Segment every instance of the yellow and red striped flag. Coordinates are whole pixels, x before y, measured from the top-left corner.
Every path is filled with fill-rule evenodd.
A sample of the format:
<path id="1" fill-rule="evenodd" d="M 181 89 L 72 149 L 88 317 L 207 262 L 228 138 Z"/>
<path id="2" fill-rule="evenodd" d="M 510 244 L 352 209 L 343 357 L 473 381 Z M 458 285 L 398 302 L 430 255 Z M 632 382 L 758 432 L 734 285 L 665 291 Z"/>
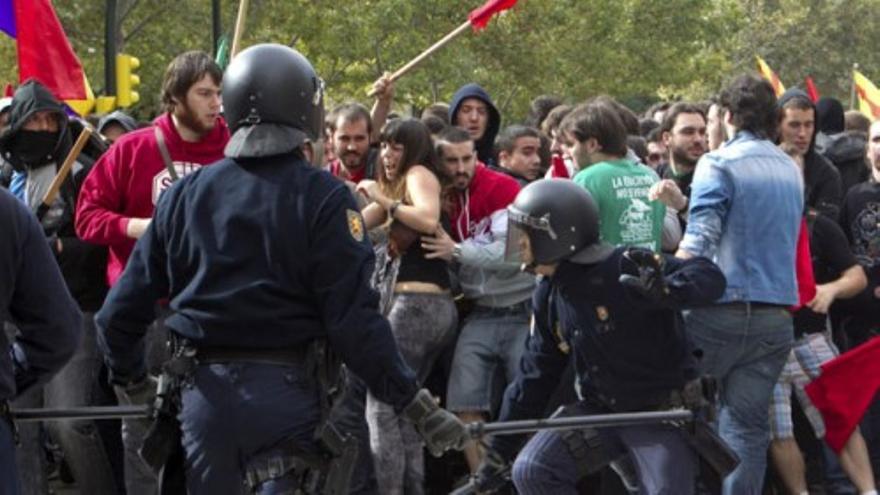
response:
<path id="1" fill-rule="evenodd" d="M 880 90 L 868 79 L 859 71 L 853 70 L 853 77 L 855 88 L 855 92 L 858 99 L 860 111 L 872 120 L 880 118 Z"/>
<path id="2" fill-rule="evenodd" d="M 759 71 L 764 78 L 769 81 L 777 97 L 779 97 L 785 92 L 786 88 L 776 74 L 761 57 L 756 55 L 756 58 Z"/>

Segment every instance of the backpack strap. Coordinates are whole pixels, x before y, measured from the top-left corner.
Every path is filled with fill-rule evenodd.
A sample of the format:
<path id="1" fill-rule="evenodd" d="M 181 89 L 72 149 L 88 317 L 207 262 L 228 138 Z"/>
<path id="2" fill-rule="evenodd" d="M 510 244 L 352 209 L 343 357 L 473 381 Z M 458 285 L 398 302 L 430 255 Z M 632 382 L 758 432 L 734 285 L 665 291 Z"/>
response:
<path id="1" fill-rule="evenodd" d="M 174 168 L 170 153 L 167 147 L 164 136 L 161 130 L 158 126 L 153 126 L 154 134 L 156 138 L 157 145 L 163 160 L 164 164 L 170 175 L 171 179 L 175 182 L 179 180 L 179 176 Z"/>

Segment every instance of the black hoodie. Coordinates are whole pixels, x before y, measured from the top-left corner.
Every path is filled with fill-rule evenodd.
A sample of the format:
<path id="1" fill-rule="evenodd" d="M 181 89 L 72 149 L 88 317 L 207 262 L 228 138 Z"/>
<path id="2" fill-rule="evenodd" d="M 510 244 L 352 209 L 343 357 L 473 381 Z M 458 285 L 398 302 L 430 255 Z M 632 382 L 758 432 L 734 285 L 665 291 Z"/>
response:
<path id="1" fill-rule="evenodd" d="M 840 174 L 831 162 L 815 151 L 816 134 L 815 131 L 804 159 L 804 176 L 805 190 L 804 194 L 806 205 L 817 210 L 832 220 L 837 221 L 843 198 L 842 186 Z M 790 88 L 778 99 L 778 108 L 782 109 L 787 102 L 796 97 L 801 97 L 811 104 L 814 111 L 814 118 L 816 108 L 805 91 L 796 88 Z"/>
<path id="2" fill-rule="evenodd" d="M 475 83 L 469 83 L 458 89 L 454 95 L 449 108 L 449 120 L 452 125 L 456 125 L 456 115 L 463 101 L 469 98 L 475 98 L 481 100 L 487 105 L 489 117 L 485 131 L 483 135 L 475 144 L 479 160 L 491 167 L 495 167 L 498 165 L 494 152 L 494 144 L 495 138 L 499 131 L 501 122 L 500 115 L 498 111 L 487 92 L 480 86 Z"/>
<path id="3" fill-rule="evenodd" d="M 33 175 L 35 171 L 44 167 L 52 167 L 57 171 L 72 146 L 71 125 L 62 106 L 44 86 L 31 79 L 16 90 L 10 112 L 9 126 L 0 138 L 0 154 L 18 171 Z M 107 291 L 104 275 L 106 264 L 106 248 L 84 242 L 76 236 L 73 222 L 76 202 L 80 187 L 93 163 L 86 155 L 80 155 L 70 174 L 62 184 L 58 198 L 40 220 L 52 251 L 55 255 L 70 292 L 84 311 L 96 311 L 100 308 Z M 24 137 L 23 126 L 30 117 L 40 111 L 50 111 L 56 113 L 59 119 L 59 131 L 54 147 L 47 147 L 45 154 L 38 160 L 28 163 L 17 154 L 18 140 Z M 60 253 L 58 249 L 59 241 L 61 245 Z"/>

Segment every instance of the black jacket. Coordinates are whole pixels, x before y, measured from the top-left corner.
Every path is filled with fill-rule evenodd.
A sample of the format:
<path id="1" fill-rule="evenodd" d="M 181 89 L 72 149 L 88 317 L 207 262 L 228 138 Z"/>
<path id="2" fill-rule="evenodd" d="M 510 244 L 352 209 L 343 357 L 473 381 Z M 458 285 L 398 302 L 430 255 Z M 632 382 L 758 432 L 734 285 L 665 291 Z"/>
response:
<path id="1" fill-rule="evenodd" d="M 845 132 L 828 135 L 820 132 L 816 135 L 815 149 L 833 163 L 840 173 L 844 195 L 854 186 L 868 180 L 870 171 L 866 158 L 867 141 L 863 134 L 856 132 Z"/>
<path id="2" fill-rule="evenodd" d="M 45 243 L 40 227 L 25 206 L 6 191 L 0 190 L 0 286 L 0 321 L 10 321 L 20 330 L 11 347 L 4 332 L 0 331 L 0 346 L 5 351 L 0 353 L 0 400 L 11 399 L 37 384 L 46 381 L 68 361 L 77 347 L 82 330 L 80 311 L 64 286 L 61 276 Z"/>
<path id="3" fill-rule="evenodd" d="M 533 295 L 534 312 L 533 327 L 516 378 L 506 390 L 499 421 L 537 418 L 541 415 L 569 360 L 573 359 L 581 394 L 584 399 L 615 412 L 643 410 L 657 406 L 696 375 L 696 364 L 678 309 L 711 303 L 722 295 L 726 286 L 725 275 L 707 258 L 695 258 L 685 261 L 669 256 L 665 256 L 665 276 L 671 295 L 667 305 L 657 306 L 635 295 L 619 282 L 625 248 L 618 248 L 605 260 L 592 266 L 561 262 L 553 277 L 541 279 Z M 494 437 L 492 447 L 504 455 L 515 453 L 515 439 Z"/>
<path id="4" fill-rule="evenodd" d="M 401 358 L 388 323 L 378 311 L 379 296 L 369 286 L 375 258 L 360 213 L 347 187 L 328 173 L 314 168 L 294 153 L 250 160 L 225 159 L 184 177 L 161 196 L 149 229 L 136 245 L 123 274 L 111 290 L 104 305 L 97 315 L 98 339 L 117 382 L 128 382 L 145 373 L 142 340 L 155 315 L 154 302 L 167 297 L 173 313 L 165 322 L 172 331 L 190 340 L 197 347 L 268 349 L 300 347 L 317 338 L 325 338 L 354 373 L 364 380 L 379 399 L 401 410 L 417 392 L 415 376 Z"/>
<path id="5" fill-rule="evenodd" d="M 18 172 L 29 174 L 43 167 L 54 167 L 57 172 L 71 147 L 74 130 L 81 130 L 81 124 L 69 121 L 62 106 L 45 87 L 34 81 L 30 81 L 19 87 L 13 98 L 8 128 L 0 138 L 0 153 Z M 106 281 L 104 275 L 107 259 L 107 248 L 84 242 L 76 236 L 74 225 L 75 206 L 80 187 L 94 162 L 82 153 L 61 187 L 58 199 L 48 210 L 35 209 L 49 243 L 63 274 L 69 290 L 84 311 L 96 311 L 102 303 L 107 291 Z M 40 111 L 50 111 L 58 114 L 59 130 L 55 148 L 47 151 L 46 164 L 32 165 L 22 161 L 15 151 L 16 140 L 21 138 L 22 127 L 31 116 Z M 60 241 L 61 249 L 56 248 Z"/>
<path id="6" fill-rule="evenodd" d="M 831 219 L 837 221 L 843 199 L 843 188 L 840 174 L 831 162 L 815 150 L 816 138 L 815 131 L 808 150 L 804 158 L 804 168 L 805 198 L 806 206 L 817 210 Z M 809 97 L 804 91 L 797 88 L 791 88 L 780 97 L 777 103 L 781 110 L 787 102 L 793 98 L 799 97 L 809 102 Z M 811 104 L 815 115 L 817 115 L 815 104 Z"/>

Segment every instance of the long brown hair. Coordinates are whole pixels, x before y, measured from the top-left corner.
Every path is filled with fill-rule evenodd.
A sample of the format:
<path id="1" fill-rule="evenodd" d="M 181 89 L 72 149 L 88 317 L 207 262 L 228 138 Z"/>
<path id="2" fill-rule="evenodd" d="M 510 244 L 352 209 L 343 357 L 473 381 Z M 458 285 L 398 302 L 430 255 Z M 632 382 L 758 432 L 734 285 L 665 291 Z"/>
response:
<path id="1" fill-rule="evenodd" d="M 403 153 L 397 168 L 397 173 L 394 181 L 389 181 L 384 172 L 379 174 L 379 184 L 383 193 L 396 200 L 403 200 L 406 192 L 406 173 L 413 165 L 422 165 L 429 169 L 434 175 L 439 177 L 436 168 L 436 157 L 430 132 L 427 126 L 418 119 L 410 118 L 390 120 L 383 128 L 380 135 L 380 142 L 384 144 L 398 144 L 403 146 Z"/>

